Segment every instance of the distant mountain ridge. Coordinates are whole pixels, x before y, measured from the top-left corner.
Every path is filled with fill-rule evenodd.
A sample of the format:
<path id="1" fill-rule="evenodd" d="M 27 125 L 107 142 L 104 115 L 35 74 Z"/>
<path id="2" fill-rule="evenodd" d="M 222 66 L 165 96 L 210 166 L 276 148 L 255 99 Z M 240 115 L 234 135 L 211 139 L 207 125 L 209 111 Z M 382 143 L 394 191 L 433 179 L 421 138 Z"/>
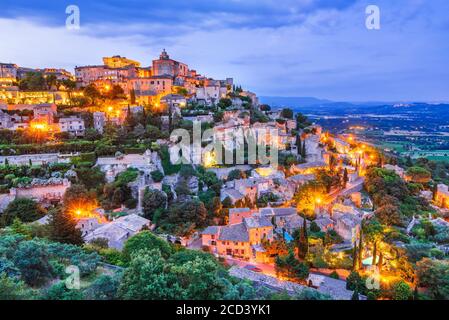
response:
<path id="1" fill-rule="evenodd" d="M 270 105 L 273 109 L 277 109 L 285 107 L 290 107 L 293 109 L 301 109 L 305 108 L 308 109 L 312 107 L 320 109 L 330 109 L 353 108 L 383 106 L 396 106 L 394 105 L 403 106 L 408 105 L 412 106 L 441 105 L 447 104 L 447 102 L 436 102 L 430 103 L 424 102 L 402 101 L 393 102 L 377 101 L 355 102 L 339 101 L 334 101 L 312 97 L 288 97 L 266 96 L 259 97 L 261 103 Z"/>
<path id="2" fill-rule="evenodd" d="M 309 106 L 329 104 L 335 103 L 333 101 L 311 97 L 289 97 L 267 96 L 259 97 L 261 103 L 269 105 L 275 107 L 282 107 L 289 106 L 293 107 L 302 106 Z"/>

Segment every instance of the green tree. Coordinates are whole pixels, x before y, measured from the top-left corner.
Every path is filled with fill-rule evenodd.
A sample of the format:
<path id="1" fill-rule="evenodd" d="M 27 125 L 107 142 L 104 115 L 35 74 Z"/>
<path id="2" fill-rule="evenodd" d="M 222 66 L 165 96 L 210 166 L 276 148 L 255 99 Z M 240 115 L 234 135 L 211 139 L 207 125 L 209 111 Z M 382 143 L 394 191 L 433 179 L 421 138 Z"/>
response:
<path id="1" fill-rule="evenodd" d="M 50 239 L 54 241 L 71 244 L 78 245 L 83 244 L 82 234 L 80 229 L 77 228 L 77 223 L 71 215 L 66 211 L 59 209 L 54 209 L 50 214 Z"/>
<path id="2" fill-rule="evenodd" d="M 82 292 L 79 290 L 72 290 L 68 289 L 64 281 L 61 281 L 54 284 L 44 291 L 44 293 L 42 297 L 42 299 L 47 300 L 59 300 L 57 301 L 66 300 L 70 301 L 77 300 L 83 300 L 84 297 Z"/>
<path id="3" fill-rule="evenodd" d="M 293 114 L 294 114 L 292 109 L 288 108 L 283 108 L 285 109 L 282 109 L 281 113 L 281 117 L 288 119 L 293 119 Z"/>
<path id="4" fill-rule="evenodd" d="M 136 104 L 136 93 L 134 89 L 131 89 L 130 92 L 130 102 L 132 105 Z"/>
<path id="5" fill-rule="evenodd" d="M 101 96 L 101 94 L 98 90 L 96 86 L 93 84 L 91 84 L 86 87 L 85 87 L 83 91 L 84 97 L 88 98 L 91 103 L 95 105 L 97 101 Z"/>
<path id="6" fill-rule="evenodd" d="M 410 167 L 406 172 L 406 176 L 409 177 L 410 181 L 414 182 L 423 183 L 428 183 L 431 179 L 431 172 L 424 168 L 416 166 L 412 167 Z"/>
<path id="7" fill-rule="evenodd" d="M 363 280 L 359 273 L 355 271 L 352 271 L 346 280 L 346 289 L 352 291 L 361 291 L 364 286 Z"/>
<path id="8" fill-rule="evenodd" d="M 300 258 L 303 259 L 306 257 L 309 250 L 308 238 L 307 229 L 307 221 L 305 217 L 303 217 L 303 225 L 301 229 L 300 230 L 300 236 L 298 246 L 298 253 Z"/>
<path id="9" fill-rule="evenodd" d="M 295 280 L 303 282 L 309 275 L 309 270 L 308 266 L 304 263 L 299 261 L 295 256 L 291 249 L 288 254 L 284 256 L 277 256 L 275 259 L 275 269 L 277 274 L 281 274 Z"/>
<path id="10" fill-rule="evenodd" d="M 84 185 L 87 190 L 93 189 L 103 185 L 106 181 L 105 178 L 105 174 L 97 167 L 89 167 L 81 166 L 83 167 L 76 168 L 75 171 L 77 174 L 77 178 L 79 182 L 83 185 Z"/>
<path id="11" fill-rule="evenodd" d="M 19 88 L 22 90 L 38 91 L 42 91 L 47 90 L 46 81 L 41 72 L 28 72 L 23 79 L 19 81 Z"/>
<path id="12" fill-rule="evenodd" d="M 151 250 L 156 249 L 161 253 L 164 258 L 168 258 L 172 253 L 172 249 L 168 243 L 155 235 L 149 231 L 142 231 L 126 241 L 123 251 L 124 258 L 130 261 L 133 255 L 137 254 L 140 250 Z"/>
<path id="13" fill-rule="evenodd" d="M 413 293 L 409 285 L 405 282 L 401 280 L 401 281 L 396 282 L 393 286 L 393 296 L 394 300 L 408 300 L 412 297 Z"/>
<path id="14" fill-rule="evenodd" d="M 167 265 L 165 260 L 157 249 L 149 251 L 141 251 L 132 258 L 128 267 L 125 271 L 118 291 L 118 295 L 121 299 L 128 300 L 154 300 L 171 299 L 169 300 L 181 299 L 185 297 L 185 293 L 179 285 L 174 275 L 165 272 Z"/>
<path id="15" fill-rule="evenodd" d="M 53 276 L 53 268 L 49 261 L 49 256 L 43 245 L 37 241 L 33 240 L 31 241 L 25 241 L 20 243 L 13 255 L 12 260 L 15 266 L 20 270 L 21 277 L 29 286 L 38 286 L 47 283 Z"/>
<path id="16" fill-rule="evenodd" d="M 432 298 L 436 299 L 440 299 L 449 300 L 449 261 L 444 261 L 432 260 L 428 258 L 425 258 L 417 263 L 417 272 L 419 285 L 427 288 Z"/>
<path id="17" fill-rule="evenodd" d="M 41 218 L 45 215 L 46 211 L 35 201 L 31 199 L 25 198 L 18 198 L 9 203 L 2 215 L 0 215 L 0 226 L 7 226 L 11 224 L 16 218 L 23 222 L 32 222 L 37 220 Z"/>
<path id="18" fill-rule="evenodd" d="M 235 180 L 242 179 L 246 178 L 246 174 L 242 171 L 238 169 L 234 169 L 229 172 L 227 179 L 229 181 Z"/>
<path id="19" fill-rule="evenodd" d="M 163 173 L 159 170 L 155 170 L 150 173 L 152 178 L 154 182 L 160 182 L 162 181 L 164 177 Z"/>
<path id="20" fill-rule="evenodd" d="M 301 157 L 304 159 L 306 159 L 307 155 L 306 146 L 306 141 L 303 141 L 303 143 L 301 151 Z"/>
<path id="21" fill-rule="evenodd" d="M 26 300 L 32 298 L 32 292 L 28 289 L 23 281 L 8 277 L 6 273 L 0 273 L 0 300 Z"/>
<path id="22" fill-rule="evenodd" d="M 102 275 L 95 279 L 95 280 L 86 291 L 86 297 L 91 300 L 116 300 L 117 296 L 118 289 L 120 285 L 120 277 L 118 276 Z"/>
<path id="23" fill-rule="evenodd" d="M 181 236 L 186 236 L 192 234 L 196 230 L 202 228 L 206 226 L 207 216 L 207 210 L 205 207 L 203 202 L 196 200 L 188 200 L 181 203 L 172 204 L 168 211 L 168 216 L 165 222 L 170 231 Z"/>
<path id="24" fill-rule="evenodd" d="M 347 184 L 349 181 L 348 171 L 346 167 L 344 170 L 343 179 L 343 188 L 346 188 L 347 186 Z"/>
<path id="25" fill-rule="evenodd" d="M 153 220 L 154 214 L 158 209 L 165 209 L 167 202 L 167 195 L 163 192 L 158 190 L 146 188 L 144 192 L 142 203 L 142 207 L 144 216 L 148 219 Z"/>
<path id="26" fill-rule="evenodd" d="M 372 265 L 376 265 L 377 256 L 378 252 L 378 247 L 380 242 L 383 238 L 384 234 L 384 227 L 375 219 L 370 219 L 363 223 L 362 228 L 363 228 L 363 232 L 367 241 L 371 244 L 373 249 L 372 252 L 373 258 Z"/>

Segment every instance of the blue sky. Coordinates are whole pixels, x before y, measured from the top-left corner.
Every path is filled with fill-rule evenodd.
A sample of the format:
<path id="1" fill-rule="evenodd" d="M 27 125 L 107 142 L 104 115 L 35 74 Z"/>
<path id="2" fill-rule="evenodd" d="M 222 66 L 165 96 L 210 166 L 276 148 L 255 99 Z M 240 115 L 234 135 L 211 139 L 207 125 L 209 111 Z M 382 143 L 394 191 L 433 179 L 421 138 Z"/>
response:
<path id="1" fill-rule="evenodd" d="M 164 47 L 174 59 L 182 60 L 205 75 L 217 78 L 234 77 L 235 81 L 260 95 L 283 96 L 311 96 L 343 101 L 449 101 L 449 1 L 445 0 L 281 0 L 217 0 L 213 1 L 187 0 L 69 1 L 14 0 L 3 3 L 0 13 L 0 62 L 11 62 L 30 67 L 63 67 L 73 71 L 74 65 L 101 64 L 101 56 L 119 54 L 141 61 L 143 65 L 149 65 Z M 65 28 L 65 8 L 71 4 L 79 5 L 81 13 L 81 30 L 69 30 Z M 381 11 L 381 30 L 368 30 L 365 26 L 365 9 L 368 4 L 378 5 Z"/>

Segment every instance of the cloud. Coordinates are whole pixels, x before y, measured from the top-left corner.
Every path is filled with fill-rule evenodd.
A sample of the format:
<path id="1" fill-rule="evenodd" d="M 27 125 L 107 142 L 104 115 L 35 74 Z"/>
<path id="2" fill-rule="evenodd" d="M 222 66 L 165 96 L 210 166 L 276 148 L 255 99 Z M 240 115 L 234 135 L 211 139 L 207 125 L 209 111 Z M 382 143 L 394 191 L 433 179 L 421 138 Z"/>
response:
<path id="1" fill-rule="evenodd" d="M 0 61 L 11 61 L 26 66 L 56 66 L 71 69 L 76 65 L 99 64 L 102 56 L 120 54 L 140 61 L 148 66 L 164 46 L 173 58 L 184 61 L 200 72 L 215 78 L 234 77 L 237 82 L 261 95 L 310 96 L 340 100 L 449 100 L 449 65 L 446 60 L 449 49 L 449 22 L 446 14 L 449 10 L 449 2 L 442 0 L 425 1 L 421 0 L 375 1 L 381 7 L 381 31 L 370 31 L 365 28 L 365 7 L 372 1 L 316 1 L 310 0 L 262 1 L 154 1 L 148 2 L 136 1 L 100 1 L 90 2 L 80 1 L 82 27 L 80 31 L 70 31 L 64 28 L 65 6 L 40 7 L 31 13 L 25 13 L 17 9 L 30 1 L 17 0 L 15 6 L 7 4 L 4 12 L 20 18 L 0 18 L 0 40 L 8 45 L 0 49 Z"/>

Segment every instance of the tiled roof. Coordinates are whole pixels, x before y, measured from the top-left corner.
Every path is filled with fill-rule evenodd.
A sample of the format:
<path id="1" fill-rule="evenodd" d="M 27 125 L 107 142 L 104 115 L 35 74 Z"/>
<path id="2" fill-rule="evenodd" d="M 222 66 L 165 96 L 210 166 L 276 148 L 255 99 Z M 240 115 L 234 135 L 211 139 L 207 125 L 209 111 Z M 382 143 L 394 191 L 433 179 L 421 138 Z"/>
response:
<path id="1" fill-rule="evenodd" d="M 233 208 L 229 209 L 229 215 L 236 214 L 245 212 L 249 212 L 251 210 L 248 208 Z"/>
<path id="2" fill-rule="evenodd" d="M 201 234 L 206 235 L 215 235 L 219 233 L 220 229 L 220 227 L 218 226 L 209 226 L 201 232 Z"/>
<path id="3" fill-rule="evenodd" d="M 297 209 L 292 207 L 290 208 L 261 208 L 260 211 L 259 211 L 262 216 L 270 216 L 274 215 L 277 216 L 282 216 L 297 215 Z"/>
<path id="4" fill-rule="evenodd" d="M 244 222 L 247 228 L 255 228 L 270 227 L 273 225 L 272 224 L 269 218 L 265 217 L 253 216 L 254 217 L 243 218 Z"/>
<path id="5" fill-rule="evenodd" d="M 236 200 L 243 199 L 244 197 L 238 190 L 234 189 L 227 189 L 222 191 L 225 197 L 228 196 L 232 199 Z"/>
<path id="6" fill-rule="evenodd" d="M 249 237 L 248 232 L 244 223 L 241 223 L 237 224 L 231 225 L 224 227 L 222 227 L 218 240 L 223 241 L 234 241 L 247 242 L 249 241 Z"/>

